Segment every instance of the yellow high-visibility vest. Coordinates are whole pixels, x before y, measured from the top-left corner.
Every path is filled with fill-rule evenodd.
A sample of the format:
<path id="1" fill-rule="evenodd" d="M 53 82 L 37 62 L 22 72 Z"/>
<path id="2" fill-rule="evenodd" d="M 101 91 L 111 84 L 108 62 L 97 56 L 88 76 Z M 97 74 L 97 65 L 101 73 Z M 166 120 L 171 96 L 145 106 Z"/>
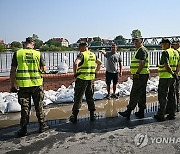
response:
<path id="1" fill-rule="evenodd" d="M 77 74 L 80 74 L 76 77 L 83 80 L 93 80 L 95 77 L 95 72 L 96 62 L 96 58 L 95 54 L 88 50 L 81 53 L 84 55 L 84 61 L 82 65 L 78 67 L 77 72 Z"/>
<path id="2" fill-rule="evenodd" d="M 171 48 L 170 48 L 166 50 L 169 56 L 168 64 L 169 64 L 173 72 L 177 71 L 176 70 L 176 68 L 178 64 L 179 56 L 178 51 L 175 50 Z M 164 65 L 159 65 L 158 69 L 158 73 L 160 78 L 173 78 L 172 74 L 167 71 Z"/>
<path id="3" fill-rule="evenodd" d="M 140 59 L 137 59 L 135 58 L 137 53 L 138 53 L 139 49 L 143 48 L 143 51 L 144 49 L 147 53 L 149 51 L 143 46 L 139 48 L 135 53 L 131 61 L 130 68 L 131 74 L 136 74 L 137 71 L 139 67 Z M 145 61 L 145 63 L 144 67 L 141 71 L 140 74 L 149 74 L 149 58 L 147 57 Z"/>
<path id="4" fill-rule="evenodd" d="M 40 69 L 40 52 L 32 49 L 22 49 L 18 50 L 16 55 L 17 57 L 17 63 L 18 63 L 16 75 L 16 80 L 19 87 L 26 87 L 41 86 L 43 83 L 42 73 Z"/>

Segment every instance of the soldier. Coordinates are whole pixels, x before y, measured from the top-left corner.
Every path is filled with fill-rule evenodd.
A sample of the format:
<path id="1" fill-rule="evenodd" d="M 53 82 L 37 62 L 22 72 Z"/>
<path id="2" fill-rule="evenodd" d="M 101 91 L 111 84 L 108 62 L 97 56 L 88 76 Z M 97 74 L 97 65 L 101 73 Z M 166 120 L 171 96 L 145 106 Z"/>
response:
<path id="1" fill-rule="evenodd" d="M 25 45 L 26 43 L 26 49 L 21 49 L 14 53 L 11 66 L 10 79 L 11 88 L 10 91 L 13 92 L 17 92 L 17 90 L 16 81 L 19 88 L 18 95 L 18 101 L 21 106 L 21 117 L 20 124 L 21 128 L 17 133 L 17 135 L 21 137 L 27 135 L 27 126 L 29 122 L 29 117 L 31 106 L 31 96 L 32 98 L 35 106 L 36 114 L 39 124 L 39 131 L 40 133 L 45 131 L 49 129 L 49 126 L 46 125 L 45 122 L 43 110 L 43 103 L 44 93 L 42 88 L 43 80 L 42 74 L 45 70 L 45 63 L 40 52 L 33 49 L 35 44 L 34 40 L 30 37 L 29 36 L 26 40 Z"/>
<path id="2" fill-rule="evenodd" d="M 116 86 L 118 82 L 118 63 L 119 65 L 119 75 L 121 78 L 122 74 L 122 60 L 121 56 L 117 51 L 118 48 L 116 44 L 112 44 L 111 48 L 111 52 L 106 52 L 102 50 L 101 53 L 107 58 L 106 65 L 106 78 L 107 90 L 107 94 L 106 98 L 109 99 L 111 98 L 109 97 L 116 98 L 117 98 L 116 91 Z M 113 93 L 114 94 L 110 95 L 110 91 L 111 79 L 113 82 Z"/>
<path id="3" fill-rule="evenodd" d="M 149 67 L 148 50 L 142 45 L 143 39 L 139 37 L 133 39 L 135 46 L 137 49 L 137 50 L 131 61 L 130 69 L 131 73 L 133 76 L 133 84 L 130 95 L 130 99 L 129 103 L 125 112 L 119 112 L 120 115 L 127 118 L 129 121 L 131 112 L 136 106 L 138 103 L 139 111 L 134 114 L 139 118 L 144 118 L 144 109 L 146 109 L 146 89 L 147 83 L 149 76 Z"/>
<path id="4" fill-rule="evenodd" d="M 176 86 L 175 90 L 176 94 L 176 100 L 177 112 L 179 112 L 179 86 L 180 72 L 178 74 L 178 81 L 176 82 Z M 172 48 L 178 51 L 178 52 L 180 56 L 180 46 L 179 42 L 180 44 L 179 40 L 173 40 L 172 43 Z M 178 69 L 177 71 L 179 71 Z"/>
<path id="5" fill-rule="evenodd" d="M 167 102 L 171 103 L 168 106 L 168 112 L 167 119 L 171 120 L 174 119 L 175 119 L 176 101 L 175 94 L 175 80 L 177 80 L 177 75 L 176 73 L 179 59 L 179 55 L 178 52 L 170 47 L 170 41 L 167 39 L 162 39 L 161 44 L 161 46 L 163 50 L 162 55 L 160 60 L 160 64 L 158 68 L 159 76 L 158 94 L 159 108 L 157 114 L 153 117 L 158 121 L 164 121 L 165 119 L 165 115 Z"/>
<path id="6" fill-rule="evenodd" d="M 95 106 L 93 97 L 94 91 L 94 86 L 93 82 L 95 78 L 95 74 L 99 71 L 102 63 L 97 59 L 96 58 L 95 54 L 88 50 L 88 46 L 87 43 L 80 43 L 79 45 L 79 49 L 80 53 L 77 57 L 74 63 L 73 72 L 74 72 L 74 76 L 76 79 L 75 83 L 74 96 L 74 104 L 72 110 L 72 114 L 69 119 L 72 123 L 77 123 L 77 116 L 79 112 L 81 105 L 82 98 L 85 92 L 86 100 L 88 105 L 88 109 L 90 112 L 90 120 L 92 121 L 96 119 L 95 113 Z M 96 66 L 97 63 L 97 68 Z"/>

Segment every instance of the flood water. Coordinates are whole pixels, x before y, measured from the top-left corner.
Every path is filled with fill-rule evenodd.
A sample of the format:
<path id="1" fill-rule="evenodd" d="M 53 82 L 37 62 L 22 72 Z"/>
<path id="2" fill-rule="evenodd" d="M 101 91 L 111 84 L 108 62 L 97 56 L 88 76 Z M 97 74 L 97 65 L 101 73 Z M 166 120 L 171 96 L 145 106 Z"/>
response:
<path id="1" fill-rule="evenodd" d="M 95 101 L 96 109 L 96 113 L 98 117 L 99 118 L 114 117 L 118 116 L 118 112 L 126 110 L 126 107 L 129 101 L 129 97 L 121 97 L 118 99 L 103 100 Z M 45 107 L 44 109 L 47 121 L 52 120 L 52 121 L 58 119 L 62 120 L 63 119 L 68 119 L 72 112 L 72 105 L 74 104 L 61 104 L 53 105 L 55 104 Z M 0 128 L 2 128 L 18 124 L 21 116 L 20 112 L 16 113 L 10 113 L 2 115 L 1 113 L 0 117 Z M 147 95 L 147 108 L 145 112 L 153 112 L 157 110 L 157 104 L 158 106 L 157 98 L 157 94 L 153 93 L 151 93 Z M 85 102 L 83 102 L 78 117 L 79 120 L 84 118 L 88 118 L 89 116 L 89 112 L 87 108 L 87 103 Z M 30 115 L 30 122 L 37 122 L 37 120 L 34 108 L 32 107 Z M 132 114 L 138 110 L 138 107 L 136 107 Z"/>

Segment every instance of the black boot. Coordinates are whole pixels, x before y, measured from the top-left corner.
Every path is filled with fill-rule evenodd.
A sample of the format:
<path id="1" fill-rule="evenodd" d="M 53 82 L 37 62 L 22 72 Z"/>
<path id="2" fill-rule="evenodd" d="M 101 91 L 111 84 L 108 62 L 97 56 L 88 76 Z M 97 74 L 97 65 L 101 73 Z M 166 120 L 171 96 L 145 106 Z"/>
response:
<path id="1" fill-rule="evenodd" d="M 44 122 L 42 123 L 40 123 L 39 126 L 39 133 L 45 132 L 45 131 L 49 130 L 49 126 L 45 124 L 47 123 Z"/>
<path id="2" fill-rule="evenodd" d="M 69 118 L 69 121 L 73 123 L 77 123 L 77 115 L 72 114 Z"/>
<path id="3" fill-rule="evenodd" d="M 96 113 L 95 115 L 94 111 L 90 111 L 90 121 L 92 121 L 96 120 Z"/>
<path id="4" fill-rule="evenodd" d="M 20 137 L 22 137 L 27 135 L 27 126 L 23 126 L 15 133 Z"/>
<path id="5" fill-rule="evenodd" d="M 164 116 L 160 116 L 157 114 L 155 115 L 154 116 L 154 120 L 155 118 L 158 122 L 165 121 L 165 120 Z"/>
<path id="6" fill-rule="evenodd" d="M 135 112 L 135 116 L 136 116 L 141 119 L 142 118 L 144 118 L 144 109 L 139 109 L 139 111 L 137 112 Z"/>
<path id="7" fill-rule="evenodd" d="M 118 112 L 121 116 L 126 117 L 129 121 L 130 119 L 131 111 L 133 110 L 130 109 L 125 110 L 127 111 L 122 112 Z"/>

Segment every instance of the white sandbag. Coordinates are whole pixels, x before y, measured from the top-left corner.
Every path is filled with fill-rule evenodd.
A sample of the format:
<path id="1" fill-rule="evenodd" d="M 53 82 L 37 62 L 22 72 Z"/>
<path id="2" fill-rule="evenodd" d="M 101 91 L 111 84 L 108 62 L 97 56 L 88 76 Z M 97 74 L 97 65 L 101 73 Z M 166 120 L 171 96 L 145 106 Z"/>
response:
<path id="1" fill-rule="evenodd" d="M 0 102 L 0 111 L 3 115 L 6 111 L 7 109 L 7 102 Z"/>
<path id="2" fill-rule="evenodd" d="M 57 97 L 54 103 L 62 103 L 69 102 L 73 102 L 74 98 L 73 96 L 66 97 L 64 94 L 63 96 Z"/>
<path id="3" fill-rule="evenodd" d="M 56 96 L 55 104 L 56 103 L 71 102 L 73 101 L 74 97 L 74 89 L 62 89 Z"/>
<path id="4" fill-rule="evenodd" d="M 43 105 L 46 106 L 53 103 L 50 99 L 47 99 L 43 100 Z"/>
<path id="5" fill-rule="evenodd" d="M 58 73 L 67 73 L 69 68 L 67 64 L 64 62 L 60 63 L 60 65 L 58 67 Z"/>
<path id="6" fill-rule="evenodd" d="M 11 93 L 5 92 L 0 92 L 0 98 L 2 98 L 2 99 L 6 96 L 10 94 Z"/>
<path id="7" fill-rule="evenodd" d="M 104 99 L 105 95 L 98 91 L 96 92 L 95 92 L 93 96 L 94 100 L 99 100 Z"/>
<path id="8" fill-rule="evenodd" d="M 19 104 L 17 99 L 13 99 L 15 100 L 8 102 L 7 106 L 7 110 L 8 114 L 10 112 L 17 112 L 21 111 L 21 105 Z"/>
<path id="9" fill-rule="evenodd" d="M 18 97 L 16 93 L 10 93 L 5 96 L 4 97 L 4 98 L 6 102 L 10 102 L 14 100 L 14 99 L 18 99 L 16 98 Z"/>

